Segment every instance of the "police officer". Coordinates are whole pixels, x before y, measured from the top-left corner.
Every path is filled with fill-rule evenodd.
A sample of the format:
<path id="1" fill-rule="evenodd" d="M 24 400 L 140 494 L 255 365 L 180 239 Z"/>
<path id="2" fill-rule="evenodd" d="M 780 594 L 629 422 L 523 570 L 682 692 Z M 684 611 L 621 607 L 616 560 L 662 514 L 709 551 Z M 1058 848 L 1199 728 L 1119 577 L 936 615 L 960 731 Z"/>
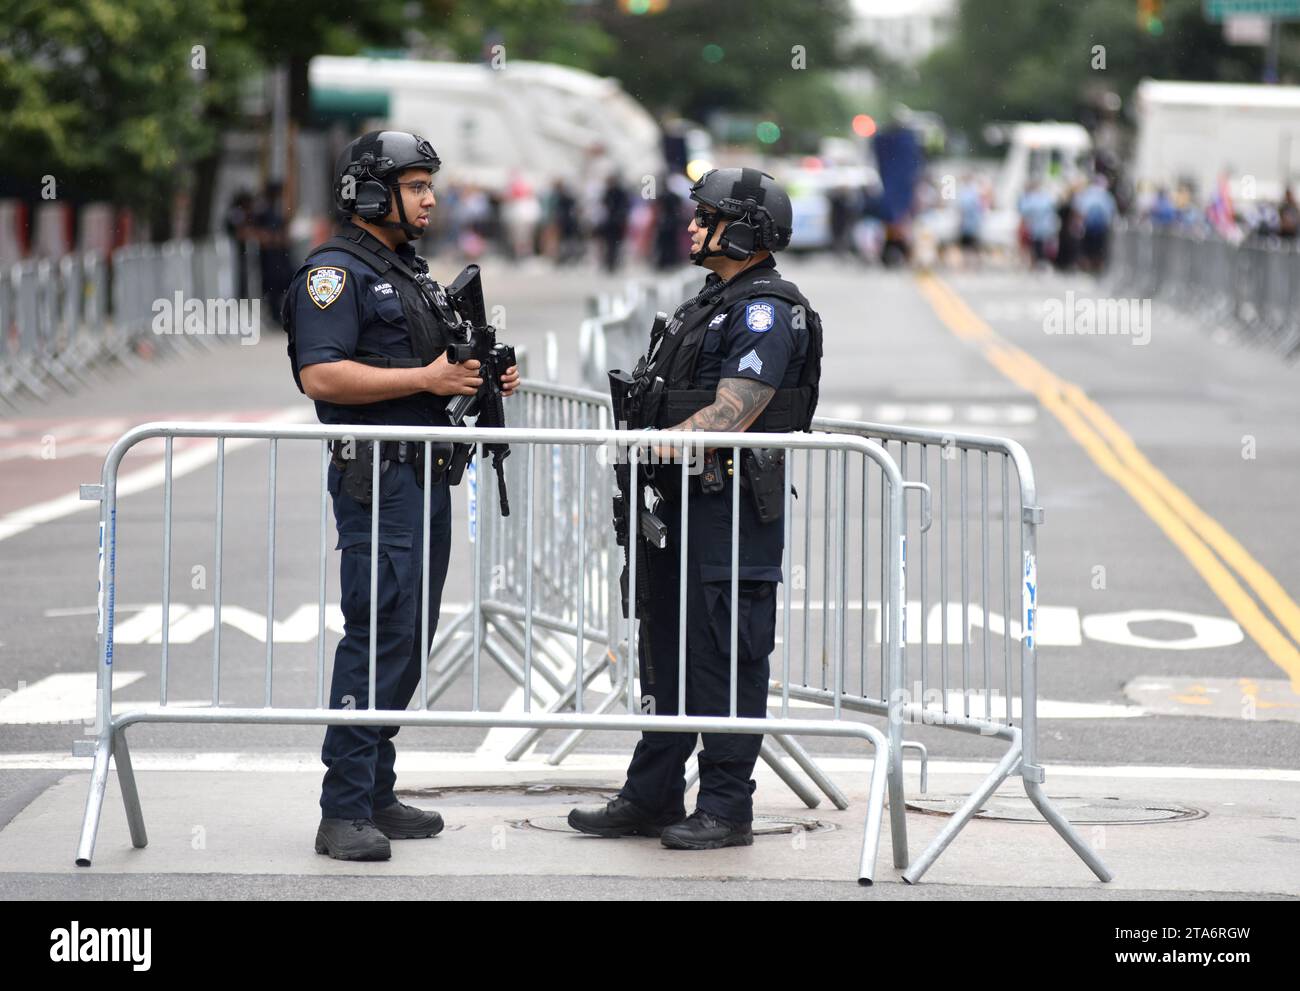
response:
<path id="1" fill-rule="evenodd" d="M 441 163 L 429 142 L 417 134 L 373 130 L 349 144 L 339 157 L 335 178 L 335 207 L 348 218 L 336 235 L 313 250 L 292 281 L 283 312 L 292 369 L 299 388 L 313 399 L 321 423 L 430 427 L 449 426 L 445 397 L 474 394 L 481 384 L 478 361 L 449 364 L 444 353 L 459 319 L 410 243 L 425 234 L 435 199 L 431 180 Z M 330 708 L 368 708 L 372 504 L 379 500 L 376 709 L 404 710 L 415 691 L 430 643 L 420 642 L 423 542 L 429 543 L 429 636 L 434 634 L 448 565 L 451 516 L 445 455 L 431 469 L 431 491 L 424 493 L 424 444 L 349 440 L 333 444 L 328 479 L 341 550 L 340 600 L 346 628 L 334 659 Z M 394 795 L 395 727 L 328 726 L 323 747 L 322 817 L 315 842 L 316 851 L 343 860 L 387 860 L 390 839 L 434 836 L 443 827 L 440 815 L 399 803 Z M 513 367 L 500 380 L 505 395 L 519 384 Z M 372 491 L 372 457 L 381 461 L 379 491 Z M 430 532 L 423 533 L 424 499 L 430 500 Z"/>
<path id="2" fill-rule="evenodd" d="M 750 168 L 710 170 L 690 190 L 698 209 L 689 227 L 693 262 L 711 270 L 702 292 L 682 305 L 652 343 L 631 388 L 633 427 L 671 430 L 788 432 L 809 429 L 816 406 L 822 348 L 820 319 L 797 288 L 778 273 L 771 253 L 789 244 L 792 222 L 791 200 L 771 176 Z M 702 471 L 691 478 L 687 546 L 680 543 L 680 468 L 651 468 L 667 535 L 664 550 L 641 544 L 654 594 L 646 599 L 638 637 L 643 692 L 653 695 L 655 714 L 676 715 L 679 665 L 678 620 L 680 554 L 686 554 L 686 714 L 723 716 L 730 712 L 730 666 L 732 485 L 740 484 L 737 714 L 758 719 L 766 716 L 770 653 L 774 645 L 777 584 L 782 580 L 784 463 L 780 451 L 744 452 L 738 467 L 729 449 L 710 453 Z M 574 809 L 567 820 L 577 831 L 602 836 L 660 836 L 663 846 L 676 849 L 705 849 L 752 844 L 752 771 L 762 743 L 758 735 L 703 733 L 696 812 L 686 819 L 684 766 L 695 748 L 696 734 L 645 732 L 637 746 L 619 796 L 602 808 Z"/>

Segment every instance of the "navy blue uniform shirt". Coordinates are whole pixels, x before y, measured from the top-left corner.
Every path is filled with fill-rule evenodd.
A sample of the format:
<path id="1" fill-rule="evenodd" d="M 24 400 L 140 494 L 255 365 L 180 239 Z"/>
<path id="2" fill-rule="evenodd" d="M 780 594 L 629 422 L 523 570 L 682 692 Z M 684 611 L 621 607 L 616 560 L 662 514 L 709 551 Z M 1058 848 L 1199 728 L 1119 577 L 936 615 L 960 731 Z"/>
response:
<path id="1" fill-rule="evenodd" d="M 774 297 L 759 296 L 737 302 L 713 315 L 707 327 L 697 363 L 696 382 L 700 389 L 715 389 L 720 380 L 726 378 L 750 378 L 776 388 L 797 387 L 806 355 L 809 333 L 804 315 L 795 313 L 795 307 L 785 300 Z M 758 270 L 775 268 L 774 260 L 769 258 L 745 272 L 760 291 L 763 280 L 769 276 Z"/>
<path id="2" fill-rule="evenodd" d="M 287 304 L 293 324 L 298 370 L 313 364 L 355 359 L 358 353 L 408 359 L 414 357 L 401 300 L 390 280 L 353 255 L 336 249 L 316 254 L 290 286 Z M 410 396 L 366 405 L 345 405 L 316 400 L 317 419 L 328 424 L 363 423 L 402 426 L 449 425 L 444 412 L 446 398 L 418 392 Z M 407 243 L 395 250 L 410 265 L 416 252 Z"/>

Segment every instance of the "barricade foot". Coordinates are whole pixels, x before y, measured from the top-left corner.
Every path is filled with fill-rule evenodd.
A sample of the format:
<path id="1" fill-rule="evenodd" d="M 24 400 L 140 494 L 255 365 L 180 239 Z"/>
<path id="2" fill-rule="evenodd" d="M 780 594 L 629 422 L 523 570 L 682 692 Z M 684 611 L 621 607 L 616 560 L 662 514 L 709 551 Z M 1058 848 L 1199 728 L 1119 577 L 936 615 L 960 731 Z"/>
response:
<path id="1" fill-rule="evenodd" d="M 106 735 L 98 741 L 93 760 L 89 789 L 75 861 L 76 866 L 83 867 L 91 866 L 106 787 L 111 749 L 111 738 Z"/>
<path id="2" fill-rule="evenodd" d="M 849 801 L 845 795 L 813 760 L 806 750 L 794 738 L 783 735 L 772 735 L 772 739 L 781 746 L 839 810 L 848 809 Z"/>
<path id="3" fill-rule="evenodd" d="M 923 876 L 966 824 L 1018 765 L 1022 755 L 1018 738 L 1008 752 L 977 789 L 951 818 L 941 831 L 915 861 L 908 865 L 902 876 L 907 884 L 917 884 Z"/>
<path id="4" fill-rule="evenodd" d="M 820 803 L 819 797 L 809 788 L 788 768 L 784 764 L 781 757 L 775 746 L 768 738 L 764 737 L 761 745 L 760 756 L 796 796 L 810 809 L 816 808 Z"/>
<path id="5" fill-rule="evenodd" d="M 1084 842 L 1070 823 L 1052 804 L 1039 783 L 1025 779 L 1024 784 L 1027 795 L 1038 810 L 1056 831 L 1102 882 L 1110 882 L 1114 876 L 1096 854 Z"/>
<path id="6" fill-rule="evenodd" d="M 115 730 L 113 737 L 113 755 L 133 846 L 137 848 L 144 848 L 148 841 L 133 771 L 125 736 L 125 728 Z"/>
<path id="7" fill-rule="evenodd" d="M 871 886 L 874 882 L 875 865 L 878 857 L 888 773 L 889 756 L 887 743 L 872 739 L 875 750 L 870 781 L 858 875 L 858 883 L 863 886 Z"/>

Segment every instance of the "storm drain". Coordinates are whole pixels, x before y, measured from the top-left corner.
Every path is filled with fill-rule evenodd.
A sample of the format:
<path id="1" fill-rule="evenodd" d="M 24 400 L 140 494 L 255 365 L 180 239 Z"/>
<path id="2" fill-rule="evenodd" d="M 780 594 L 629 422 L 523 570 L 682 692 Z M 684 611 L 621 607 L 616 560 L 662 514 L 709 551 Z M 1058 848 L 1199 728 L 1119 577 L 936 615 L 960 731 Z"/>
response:
<path id="1" fill-rule="evenodd" d="M 1191 806 L 1165 802 L 1145 802 L 1107 797 L 1055 797 L 1051 800 L 1069 822 L 1077 825 L 1100 824 L 1148 824 L 1200 819 L 1208 815 L 1205 811 Z M 995 797 L 981 808 L 974 818 L 988 820 L 1033 823 L 1045 823 L 1044 819 L 1027 797 Z M 909 810 L 926 814 L 950 816 L 956 813 L 964 802 L 964 798 L 927 797 L 909 800 L 906 805 Z"/>

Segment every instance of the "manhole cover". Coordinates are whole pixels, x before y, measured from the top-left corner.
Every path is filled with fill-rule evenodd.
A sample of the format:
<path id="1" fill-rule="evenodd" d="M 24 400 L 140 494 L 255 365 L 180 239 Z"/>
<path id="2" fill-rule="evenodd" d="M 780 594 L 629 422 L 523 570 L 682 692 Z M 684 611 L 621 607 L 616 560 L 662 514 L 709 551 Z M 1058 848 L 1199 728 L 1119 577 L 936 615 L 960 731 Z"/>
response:
<path id="1" fill-rule="evenodd" d="M 1144 802 L 1114 798 L 1071 797 L 1052 797 L 1053 804 L 1073 824 L 1134 824 L 1159 823 L 1203 818 L 1207 813 L 1194 807 L 1165 802 Z M 995 797 L 981 808 L 974 818 L 989 820 L 1041 823 L 1046 821 L 1027 797 Z M 907 801 L 908 810 L 929 814 L 951 816 L 959 810 L 966 799 L 954 798 L 917 798 Z"/>
<path id="2" fill-rule="evenodd" d="M 755 816 L 753 824 L 753 832 L 755 836 L 791 834 L 797 829 L 812 832 L 830 831 L 836 828 L 832 823 L 811 819 L 777 816 Z M 545 831 L 578 834 L 567 824 L 567 816 L 544 816 L 532 817 L 512 823 L 516 828 L 527 829 L 537 829 Z"/>
<path id="3" fill-rule="evenodd" d="M 456 786 L 413 789 L 398 789 L 396 794 L 403 799 L 432 803 L 437 807 L 548 805 L 602 805 L 617 794 L 618 789 L 570 783 L 522 783 L 515 785 Z"/>

